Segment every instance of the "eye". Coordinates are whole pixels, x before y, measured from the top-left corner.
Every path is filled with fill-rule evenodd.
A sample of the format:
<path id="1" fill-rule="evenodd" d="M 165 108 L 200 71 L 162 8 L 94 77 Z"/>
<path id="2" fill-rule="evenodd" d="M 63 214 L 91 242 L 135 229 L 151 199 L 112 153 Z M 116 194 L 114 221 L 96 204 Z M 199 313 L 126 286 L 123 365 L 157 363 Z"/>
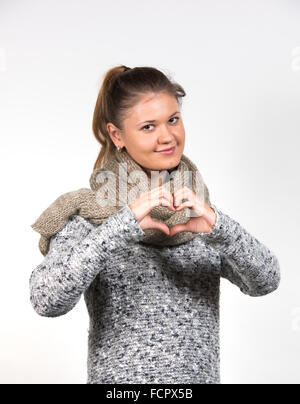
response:
<path id="1" fill-rule="evenodd" d="M 143 130 L 148 127 L 151 126 L 153 126 L 153 124 L 147 124 L 149 125 L 144 125 L 146 126 L 142 127 L 142 131 Z M 176 119 L 178 120 L 174 123 L 178 123 L 176 122 L 181 118 L 177 117 L 172 117 L 171 119 L 170 117 L 170 121 L 172 119 Z M 147 131 L 146 129 L 145 131 Z"/>
<path id="2" fill-rule="evenodd" d="M 148 127 L 150 126 L 154 126 L 151 124 L 147 124 L 149 125 L 144 125 L 146 126 L 142 127 L 142 131 L 143 130 Z"/>
<path id="3" fill-rule="evenodd" d="M 180 118 L 178 117 L 173 117 L 169 119 L 177 119 L 176 123 Z"/>

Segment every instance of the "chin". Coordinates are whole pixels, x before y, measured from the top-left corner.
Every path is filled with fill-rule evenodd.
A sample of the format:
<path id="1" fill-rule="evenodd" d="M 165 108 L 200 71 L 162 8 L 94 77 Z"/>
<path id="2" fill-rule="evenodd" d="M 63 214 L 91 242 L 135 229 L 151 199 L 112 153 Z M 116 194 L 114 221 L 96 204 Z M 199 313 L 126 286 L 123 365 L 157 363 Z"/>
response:
<path id="1" fill-rule="evenodd" d="M 164 170 L 171 171 L 177 168 L 180 162 L 180 158 L 178 161 L 165 167 L 160 169 L 160 170 Z"/>

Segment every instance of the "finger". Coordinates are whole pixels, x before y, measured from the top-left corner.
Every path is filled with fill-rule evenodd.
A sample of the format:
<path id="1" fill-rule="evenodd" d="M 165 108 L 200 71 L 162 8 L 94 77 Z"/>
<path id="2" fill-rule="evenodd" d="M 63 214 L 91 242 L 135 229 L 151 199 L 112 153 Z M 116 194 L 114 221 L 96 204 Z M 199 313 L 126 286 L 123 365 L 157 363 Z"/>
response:
<path id="1" fill-rule="evenodd" d="M 158 205 L 168 206 L 172 209 L 170 210 L 175 210 L 173 203 L 173 198 L 171 193 L 165 189 L 161 188 L 153 192 L 151 197 L 155 200 Z"/>
<path id="2" fill-rule="evenodd" d="M 176 210 L 172 203 L 171 204 L 170 200 L 165 197 L 158 197 L 160 198 L 156 199 L 157 203 L 157 206 L 163 206 L 167 207 L 171 210 L 175 211 Z"/>
<path id="3" fill-rule="evenodd" d="M 171 200 L 173 203 L 173 196 L 171 192 L 167 190 L 164 186 L 162 186 L 157 188 L 152 191 L 152 195 L 155 195 L 164 196 Z"/>
<path id="4" fill-rule="evenodd" d="M 167 207 L 171 210 L 174 210 L 175 212 L 175 208 L 172 206 L 171 205 L 168 199 L 157 196 L 156 197 L 152 197 L 151 201 L 150 199 L 149 202 L 150 210 L 151 210 L 158 206 L 163 206 Z"/>
<path id="5" fill-rule="evenodd" d="M 150 222 L 151 228 L 154 228 L 160 230 L 166 234 L 169 235 L 169 227 L 165 224 L 161 222 L 154 221 L 152 218 Z"/>
<path id="6" fill-rule="evenodd" d="M 185 224 L 179 224 L 174 226 L 169 229 L 169 236 L 172 236 L 178 233 L 183 231 L 187 231 L 186 226 Z"/>
<path id="7" fill-rule="evenodd" d="M 170 200 L 163 196 L 156 198 L 156 200 L 159 206 L 171 206 Z"/>
<path id="8" fill-rule="evenodd" d="M 175 208 L 181 206 L 186 203 L 193 204 L 191 205 L 192 207 L 195 203 L 195 199 L 192 197 L 187 195 L 184 195 L 174 198 L 174 204 Z"/>
<path id="9" fill-rule="evenodd" d="M 183 187 L 179 189 L 173 193 L 174 198 L 175 197 L 179 197 L 183 196 L 188 197 L 193 197 L 195 195 L 193 191 L 189 188 L 187 187 Z"/>
<path id="10" fill-rule="evenodd" d="M 173 195 L 174 206 L 179 206 L 182 201 L 182 200 L 186 199 L 190 199 L 192 198 L 192 194 L 186 188 L 182 188 L 178 190 L 177 190 Z"/>
<path id="11" fill-rule="evenodd" d="M 191 193 L 193 193 L 192 189 L 188 188 L 190 187 L 184 186 L 180 188 L 174 192 L 174 194 L 178 194 L 182 192 Z"/>
<path id="12" fill-rule="evenodd" d="M 179 211 L 187 207 L 189 207 L 187 208 L 193 207 L 193 202 L 191 201 L 187 201 L 178 206 L 175 206 L 175 210 L 178 211 Z"/>

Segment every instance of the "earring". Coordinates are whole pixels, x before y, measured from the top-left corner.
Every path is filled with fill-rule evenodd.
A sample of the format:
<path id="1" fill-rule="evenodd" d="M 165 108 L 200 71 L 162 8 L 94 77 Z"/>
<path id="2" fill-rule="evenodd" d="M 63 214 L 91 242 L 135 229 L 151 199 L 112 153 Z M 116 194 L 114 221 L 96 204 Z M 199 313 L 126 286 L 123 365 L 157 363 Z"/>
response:
<path id="1" fill-rule="evenodd" d="M 120 147 L 118 145 L 117 147 L 117 151 L 119 152 L 120 151 Z"/>

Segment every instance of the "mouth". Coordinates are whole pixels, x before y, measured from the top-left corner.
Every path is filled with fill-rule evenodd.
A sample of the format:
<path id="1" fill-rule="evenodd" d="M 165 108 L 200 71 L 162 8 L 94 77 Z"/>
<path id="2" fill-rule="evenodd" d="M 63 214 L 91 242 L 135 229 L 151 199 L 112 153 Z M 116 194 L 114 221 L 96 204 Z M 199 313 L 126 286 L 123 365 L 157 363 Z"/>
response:
<path id="1" fill-rule="evenodd" d="M 163 154 L 172 154 L 175 150 L 175 146 L 174 146 L 171 148 L 160 151 L 157 151 L 158 153 Z"/>

